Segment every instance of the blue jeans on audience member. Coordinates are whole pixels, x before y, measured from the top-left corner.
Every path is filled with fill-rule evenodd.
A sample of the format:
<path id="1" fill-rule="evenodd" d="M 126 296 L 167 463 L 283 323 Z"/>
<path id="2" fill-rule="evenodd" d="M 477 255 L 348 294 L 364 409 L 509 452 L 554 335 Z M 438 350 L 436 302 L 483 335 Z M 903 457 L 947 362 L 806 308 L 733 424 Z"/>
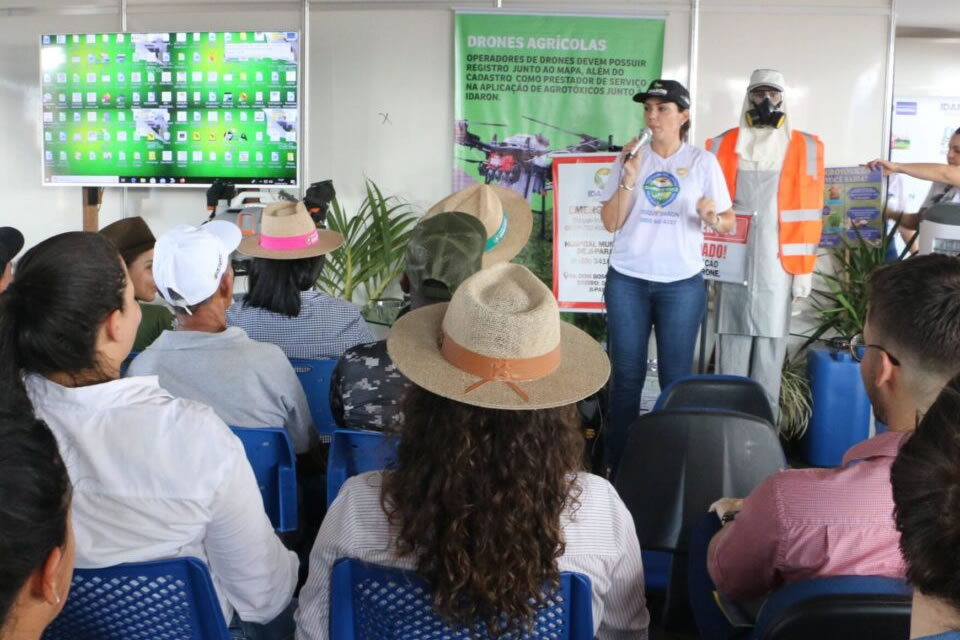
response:
<path id="1" fill-rule="evenodd" d="M 615 474 L 626 441 L 628 428 L 639 415 L 640 399 L 646 376 L 648 345 L 651 329 L 656 328 L 657 363 L 660 386 L 664 388 L 675 380 L 691 373 L 696 340 L 706 307 L 706 297 L 702 275 L 698 273 L 690 278 L 668 283 L 654 282 L 621 274 L 611 267 L 607 274 L 604 296 L 608 323 L 608 350 L 612 367 L 607 439 L 607 464 Z"/>
<path id="2" fill-rule="evenodd" d="M 688 589 L 691 607 L 700 636 L 704 640 L 732 640 L 748 637 L 751 630 L 733 627 L 716 603 L 713 593 L 716 588 L 707 570 L 707 553 L 710 540 L 721 529 L 721 522 L 715 513 L 707 513 L 691 524 L 688 552 Z"/>
<path id="3" fill-rule="evenodd" d="M 295 633 L 295 625 L 293 617 L 298 605 L 297 599 L 292 599 L 288 607 L 272 620 L 266 623 L 253 623 L 241 621 L 235 612 L 229 628 L 230 637 L 235 640 L 293 640 Z"/>

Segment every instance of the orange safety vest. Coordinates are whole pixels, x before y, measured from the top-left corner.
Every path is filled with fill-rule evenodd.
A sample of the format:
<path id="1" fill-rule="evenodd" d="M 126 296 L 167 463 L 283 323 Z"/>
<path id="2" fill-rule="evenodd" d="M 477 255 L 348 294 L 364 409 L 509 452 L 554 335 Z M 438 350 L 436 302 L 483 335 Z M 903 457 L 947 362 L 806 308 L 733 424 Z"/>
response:
<path id="1" fill-rule="evenodd" d="M 814 135 L 794 130 L 783 163 L 778 191 L 779 255 L 783 268 L 792 275 L 808 274 L 814 271 L 817 250 L 821 237 L 825 179 L 823 143 Z M 706 148 L 716 156 L 724 175 L 731 198 L 735 197 L 739 157 L 736 152 L 739 128 L 733 128 L 706 142 Z"/>

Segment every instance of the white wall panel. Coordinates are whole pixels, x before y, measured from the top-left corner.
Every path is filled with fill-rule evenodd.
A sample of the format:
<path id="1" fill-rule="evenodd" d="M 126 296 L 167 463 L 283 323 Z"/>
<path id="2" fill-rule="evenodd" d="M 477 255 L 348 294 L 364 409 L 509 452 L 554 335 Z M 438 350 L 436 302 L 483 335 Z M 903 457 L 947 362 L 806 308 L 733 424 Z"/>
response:
<path id="1" fill-rule="evenodd" d="M 393 0 L 312 0 L 310 22 L 308 137 L 309 172 L 306 182 L 332 177 L 348 209 L 358 204 L 365 175 L 375 180 L 386 190 L 424 207 L 446 194 L 450 188 L 452 131 L 452 7 L 492 8 L 490 0 Z M 852 164 L 877 154 L 881 148 L 888 0 L 740 0 L 701 0 L 696 143 L 735 123 L 748 75 L 755 66 L 776 66 L 786 73 L 795 125 L 824 137 L 828 164 Z M 5 136 L 0 152 L 0 185 L 6 197 L 0 213 L 0 222 L 23 227 L 30 245 L 56 232 L 80 228 L 80 188 L 41 188 L 37 38 L 42 32 L 99 31 L 119 28 L 119 1 L 0 0 L 0 116 Z M 161 4 L 146 0 L 128 0 L 128 30 L 286 28 L 300 24 L 299 2 L 255 0 L 177 0 Z M 664 0 L 657 2 L 547 0 L 503 1 L 504 8 L 521 11 L 606 12 L 667 16 L 663 75 L 687 82 L 690 17 L 688 0 Z M 144 215 L 158 233 L 180 222 L 195 222 L 203 218 L 203 191 L 129 190 L 126 213 Z M 121 217 L 119 188 L 108 189 L 100 224 Z"/>
<path id="2" fill-rule="evenodd" d="M 883 149 L 882 128 L 889 17 L 876 13 L 853 14 L 778 13 L 774 6 L 755 13 L 712 10 L 706 5 L 700 20 L 699 91 L 694 117 L 698 118 L 697 144 L 737 124 L 750 74 L 754 68 L 774 68 L 783 72 L 788 86 L 786 97 L 792 126 L 817 134 L 824 141 L 827 166 L 842 166 L 860 163 L 877 156 Z"/>

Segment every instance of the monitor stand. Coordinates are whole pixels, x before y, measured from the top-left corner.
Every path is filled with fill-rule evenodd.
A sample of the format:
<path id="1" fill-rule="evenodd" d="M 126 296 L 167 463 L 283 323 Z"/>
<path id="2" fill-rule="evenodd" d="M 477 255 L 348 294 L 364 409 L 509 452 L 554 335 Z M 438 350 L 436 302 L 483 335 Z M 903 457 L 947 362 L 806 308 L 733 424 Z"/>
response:
<path id="1" fill-rule="evenodd" d="M 82 188 L 82 209 L 83 213 L 82 222 L 82 231 L 98 232 L 99 228 L 99 211 L 102 203 L 103 187 L 90 187 L 86 186 Z"/>

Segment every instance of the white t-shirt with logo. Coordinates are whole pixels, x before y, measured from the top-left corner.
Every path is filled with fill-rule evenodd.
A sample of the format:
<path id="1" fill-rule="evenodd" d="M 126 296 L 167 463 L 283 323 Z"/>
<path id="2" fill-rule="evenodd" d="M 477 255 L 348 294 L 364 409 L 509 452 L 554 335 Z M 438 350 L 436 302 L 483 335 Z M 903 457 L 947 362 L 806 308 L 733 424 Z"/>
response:
<path id="1" fill-rule="evenodd" d="M 664 159 L 647 146 L 643 148 L 634 192 L 619 189 L 622 165 L 619 159 L 614 166 L 600 199 L 605 202 L 617 197 L 634 199 L 634 203 L 623 226 L 615 236 L 610 265 L 624 275 L 657 282 L 674 282 L 692 277 L 703 270 L 702 247 L 704 226 L 696 210 L 696 203 L 702 197 L 713 199 L 718 213 L 730 210 L 732 203 L 720 165 L 713 154 L 684 143 L 675 153 Z"/>

